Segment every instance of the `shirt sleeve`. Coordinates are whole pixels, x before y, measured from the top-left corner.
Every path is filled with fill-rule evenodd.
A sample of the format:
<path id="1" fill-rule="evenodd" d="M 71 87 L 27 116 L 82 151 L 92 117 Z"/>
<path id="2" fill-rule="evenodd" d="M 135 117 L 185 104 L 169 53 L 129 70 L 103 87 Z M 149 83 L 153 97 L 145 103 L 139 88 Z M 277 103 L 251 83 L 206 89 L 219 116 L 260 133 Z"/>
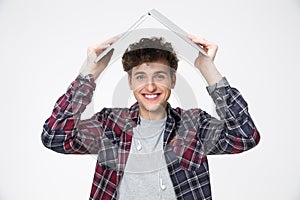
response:
<path id="1" fill-rule="evenodd" d="M 81 113 L 85 110 L 86 106 L 91 102 L 92 96 L 96 86 L 92 75 L 88 75 L 84 76 L 80 74 L 72 83 L 68 88 L 65 94 L 60 97 L 55 104 L 54 108 L 50 117 L 45 122 L 41 138 L 44 145 L 48 148 L 60 153 L 71 154 L 82 154 L 97 153 L 99 148 L 99 138 L 101 137 L 102 129 L 102 123 L 95 114 L 91 119 L 84 120 L 80 120 Z"/>
<path id="2" fill-rule="evenodd" d="M 216 105 L 216 109 L 219 119 L 217 119 L 202 111 L 200 115 L 200 127 L 199 125 L 200 138 L 202 142 L 205 154 L 228 154 L 239 153 L 250 149 L 258 144 L 260 139 L 259 133 L 248 111 L 248 105 L 238 90 L 230 86 L 226 78 L 224 76 L 218 83 L 207 87 L 207 90 Z"/>

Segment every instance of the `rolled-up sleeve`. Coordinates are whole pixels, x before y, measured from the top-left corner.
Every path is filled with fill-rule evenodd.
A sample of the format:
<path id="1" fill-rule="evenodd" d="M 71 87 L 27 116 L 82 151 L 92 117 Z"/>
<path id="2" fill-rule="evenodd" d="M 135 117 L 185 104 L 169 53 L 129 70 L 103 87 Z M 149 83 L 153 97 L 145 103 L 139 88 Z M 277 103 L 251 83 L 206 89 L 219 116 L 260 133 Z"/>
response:
<path id="1" fill-rule="evenodd" d="M 201 112 L 199 127 L 200 137 L 206 154 L 228 154 L 239 153 L 250 149 L 259 143 L 260 139 L 259 133 L 249 113 L 247 103 L 238 90 L 230 86 L 226 78 L 224 76 L 218 83 L 207 87 L 208 92 L 212 98 L 216 106 L 216 109 L 219 119 L 213 117 L 205 112 Z"/>
<path id="2" fill-rule="evenodd" d="M 101 132 L 102 125 L 95 114 L 92 118 L 85 120 L 80 120 L 81 114 L 85 109 L 87 105 L 91 102 L 92 96 L 96 86 L 92 75 L 83 76 L 80 74 L 72 83 L 68 88 L 65 94 L 62 95 L 56 102 L 51 115 L 44 123 L 41 138 L 44 145 L 48 148 L 60 153 L 84 154 L 89 153 L 97 153 L 98 151 L 99 139 Z"/>

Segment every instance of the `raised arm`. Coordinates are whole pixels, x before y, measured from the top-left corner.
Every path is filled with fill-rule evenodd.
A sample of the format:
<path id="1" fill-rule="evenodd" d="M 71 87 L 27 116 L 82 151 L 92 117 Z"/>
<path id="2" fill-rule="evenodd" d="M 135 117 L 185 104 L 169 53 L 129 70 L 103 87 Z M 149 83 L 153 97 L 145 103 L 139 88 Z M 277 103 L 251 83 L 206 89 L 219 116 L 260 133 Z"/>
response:
<path id="1" fill-rule="evenodd" d="M 203 146 L 202 146 L 205 154 L 210 154 L 239 153 L 247 150 L 255 146 L 260 141 L 260 136 L 248 110 L 248 105 L 238 90 L 230 86 L 228 82 L 220 73 L 215 66 L 214 61 L 218 49 L 217 45 L 195 36 L 189 35 L 188 37 L 194 42 L 203 46 L 209 56 L 202 56 L 200 52 L 199 55 L 195 62 L 195 67 L 197 67 L 209 85 L 207 88 L 210 95 L 216 105 L 216 110 L 220 119 L 214 118 L 205 112 L 201 112 L 199 118 L 199 136 Z"/>
<path id="2" fill-rule="evenodd" d="M 104 118 L 103 120 L 104 113 L 99 113 L 91 118 L 86 120 L 81 120 L 81 115 L 87 105 L 91 102 L 92 96 L 96 86 L 95 79 L 98 77 L 108 64 L 113 52 L 112 51 L 102 58 L 98 63 L 94 63 L 95 58 L 111 44 L 117 39 L 113 38 L 104 43 L 88 48 L 87 60 L 81 73 L 72 83 L 67 90 L 57 101 L 50 117 L 46 121 L 43 127 L 42 137 L 42 141 L 45 146 L 57 152 L 69 154 L 69 153 L 76 154 L 98 153 L 99 147 L 99 142 L 102 133 Z"/>
<path id="3" fill-rule="evenodd" d="M 95 60 L 99 54 L 100 54 L 113 43 L 118 39 L 118 36 L 116 36 L 100 44 L 91 46 L 87 49 L 87 61 L 83 68 L 82 72 L 80 73 L 84 76 L 90 74 L 92 74 L 95 80 L 96 80 L 103 71 L 107 66 L 110 60 L 113 53 L 113 49 L 106 54 L 103 58 L 96 63 L 94 63 Z"/>
<path id="4" fill-rule="evenodd" d="M 208 84 L 208 85 L 212 85 L 218 82 L 222 79 L 222 76 L 216 67 L 214 63 L 214 60 L 218 49 L 217 45 L 211 42 L 206 41 L 206 40 L 192 35 L 188 35 L 188 38 L 192 40 L 195 44 L 202 45 L 203 47 L 206 51 L 208 55 L 209 56 L 203 56 L 199 51 L 199 55 L 196 59 L 194 64 L 196 68 L 198 68 L 201 73 L 206 80 Z"/>

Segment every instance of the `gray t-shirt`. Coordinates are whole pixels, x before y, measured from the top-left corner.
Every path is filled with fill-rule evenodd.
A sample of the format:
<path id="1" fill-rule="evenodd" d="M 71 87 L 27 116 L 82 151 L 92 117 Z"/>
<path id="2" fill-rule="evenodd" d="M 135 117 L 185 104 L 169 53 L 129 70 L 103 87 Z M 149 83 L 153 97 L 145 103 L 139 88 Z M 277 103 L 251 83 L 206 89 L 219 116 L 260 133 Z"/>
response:
<path id="1" fill-rule="evenodd" d="M 166 122 L 166 118 L 159 120 L 148 120 L 140 117 L 140 124 L 133 129 L 133 137 L 129 156 L 126 164 L 125 171 L 120 184 L 118 187 L 118 200 L 126 200 L 130 199 L 135 200 L 145 199 L 150 200 L 156 200 L 160 199 L 169 200 L 174 200 L 176 197 L 174 190 L 167 167 L 163 150 L 163 134 Z"/>

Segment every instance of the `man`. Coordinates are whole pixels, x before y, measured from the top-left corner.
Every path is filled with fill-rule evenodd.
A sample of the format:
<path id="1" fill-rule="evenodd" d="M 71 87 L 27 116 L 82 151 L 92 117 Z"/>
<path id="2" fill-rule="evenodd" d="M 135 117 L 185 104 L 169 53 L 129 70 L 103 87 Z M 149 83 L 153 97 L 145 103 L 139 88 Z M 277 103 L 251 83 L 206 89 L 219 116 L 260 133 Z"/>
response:
<path id="1" fill-rule="evenodd" d="M 221 119 L 216 119 L 200 109 L 192 109 L 184 110 L 180 108 L 175 109 L 167 102 L 171 93 L 171 89 L 175 87 L 178 60 L 171 44 L 166 42 L 161 38 L 144 38 L 128 47 L 122 58 L 123 68 L 128 74 L 128 83 L 137 101 L 131 108 L 104 108 L 88 120 L 80 120 L 80 116 L 90 102 L 95 88 L 95 81 L 106 67 L 112 55 L 112 51 L 97 63 L 93 62 L 96 57 L 117 39 L 114 38 L 100 45 L 89 48 L 87 63 L 82 72 L 70 86 L 65 94 L 59 98 L 49 119 L 45 122 L 42 137 L 43 144 L 48 148 L 60 153 L 71 154 L 99 154 L 90 196 L 90 200 L 109 199 L 212 199 L 211 193 L 207 155 L 216 154 L 230 154 L 243 152 L 255 146 L 260 140 L 259 134 L 248 112 L 247 104 L 237 89 L 231 87 L 225 78 L 221 76 L 213 62 L 217 51 L 217 45 L 189 34 L 188 38 L 195 43 L 204 47 L 208 56 L 199 55 L 194 64 L 198 68 L 208 84 L 207 88 L 216 105 L 217 113 Z"/>

